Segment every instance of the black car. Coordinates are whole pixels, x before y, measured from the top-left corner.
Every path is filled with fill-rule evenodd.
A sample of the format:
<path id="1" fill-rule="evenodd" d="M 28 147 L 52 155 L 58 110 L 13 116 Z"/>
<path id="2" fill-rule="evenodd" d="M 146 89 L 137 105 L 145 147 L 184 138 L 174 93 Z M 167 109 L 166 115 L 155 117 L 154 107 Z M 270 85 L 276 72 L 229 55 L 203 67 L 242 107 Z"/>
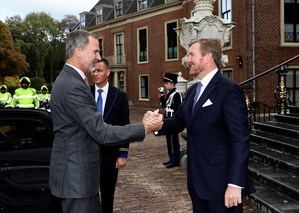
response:
<path id="1" fill-rule="evenodd" d="M 51 197 L 48 185 L 49 175 L 49 168 L 51 149 L 53 140 L 52 123 L 50 113 L 45 110 L 25 109 L 1 109 L 0 110 L 0 212 L 61 212 L 58 198 Z"/>

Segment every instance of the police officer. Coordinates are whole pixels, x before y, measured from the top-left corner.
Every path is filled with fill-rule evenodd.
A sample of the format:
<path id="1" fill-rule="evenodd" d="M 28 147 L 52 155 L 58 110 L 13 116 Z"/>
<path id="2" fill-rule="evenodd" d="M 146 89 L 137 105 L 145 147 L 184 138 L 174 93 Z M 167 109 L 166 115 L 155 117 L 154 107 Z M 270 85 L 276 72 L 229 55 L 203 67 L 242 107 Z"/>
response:
<path id="1" fill-rule="evenodd" d="M 22 77 L 20 80 L 21 87 L 15 90 L 15 94 L 14 95 L 11 103 L 10 106 L 14 108 L 16 107 L 19 108 L 35 108 L 35 109 L 39 108 L 39 102 L 38 97 L 35 90 L 36 89 L 30 88 L 31 80 L 27 77 Z"/>
<path id="2" fill-rule="evenodd" d="M 172 117 L 179 107 L 182 102 L 182 97 L 180 93 L 176 91 L 176 89 L 175 85 L 177 82 L 177 74 L 167 73 L 166 72 L 163 78 L 164 86 L 166 93 L 165 95 L 161 94 L 160 103 L 161 107 L 165 107 L 165 111 L 164 116 L 165 118 Z M 179 166 L 180 158 L 180 147 L 178 134 L 171 134 L 166 136 L 167 145 L 169 160 L 162 163 L 167 167 L 165 168 L 170 168 L 174 167 Z"/>
<path id="3" fill-rule="evenodd" d="M 50 94 L 48 93 L 48 89 L 46 85 L 42 85 L 44 86 L 41 86 L 40 93 L 38 96 L 40 104 L 40 108 L 43 108 L 48 109 L 49 107 L 50 98 Z"/>
<path id="4" fill-rule="evenodd" d="M 12 99 L 12 97 L 10 93 L 6 91 L 8 90 L 7 89 L 6 85 L 1 85 L 0 90 L 0 107 L 5 107 L 6 105 L 11 103 Z"/>

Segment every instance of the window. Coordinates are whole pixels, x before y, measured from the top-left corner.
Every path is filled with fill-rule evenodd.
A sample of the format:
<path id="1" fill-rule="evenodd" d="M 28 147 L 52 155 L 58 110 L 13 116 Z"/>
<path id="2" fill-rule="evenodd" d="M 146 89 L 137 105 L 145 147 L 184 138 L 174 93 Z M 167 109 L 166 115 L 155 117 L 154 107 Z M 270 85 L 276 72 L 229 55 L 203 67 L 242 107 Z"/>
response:
<path id="1" fill-rule="evenodd" d="M 114 70 L 112 70 L 110 74 L 109 83 L 114 86 L 118 88 L 123 91 L 126 91 L 125 81 L 126 81 L 125 75 L 125 71 L 121 70 L 112 71 Z"/>
<path id="2" fill-rule="evenodd" d="M 122 15 L 123 13 L 122 9 L 123 11 L 123 6 L 122 1 L 117 1 L 119 2 L 116 2 L 114 7 L 115 11 L 115 17 L 118 17 Z"/>
<path id="3" fill-rule="evenodd" d="M 232 3 L 231 5 L 231 0 L 221 0 L 220 2 L 219 0 L 220 6 L 220 14 L 221 18 L 222 18 L 230 22 L 232 22 L 232 14 L 231 7 Z M 230 41 L 226 43 L 225 42 L 224 47 L 231 47 L 231 39 L 232 41 L 231 35 L 233 34 L 230 34 L 229 40 Z"/>
<path id="4" fill-rule="evenodd" d="M 284 42 L 299 42 L 299 0 L 284 0 Z"/>
<path id="5" fill-rule="evenodd" d="M 148 100 L 149 99 L 148 92 L 149 92 L 148 85 L 148 76 L 146 75 L 141 75 L 140 77 L 139 75 L 139 80 L 140 90 L 139 88 L 140 94 L 140 99 L 144 99 Z"/>
<path id="6" fill-rule="evenodd" d="M 177 28 L 177 22 L 175 21 L 176 22 L 167 23 L 166 26 L 166 59 L 178 59 L 178 37 L 176 31 L 173 29 Z"/>
<path id="7" fill-rule="evenodd" d="M 138 10 L 146 9 L 147 7 L 147 0 L 138 0 Z"/>
<path id="8" fill-rule="evenodd" d="M 103 22 L 103 8 L 99 8 L 96 12 L 96 22 L 97 24 Z"/>
<path id="9" fill-rule="evenodd" d="M 100 52 L 101 57 L 105 56 L 104 55 L 103 44 L 103 38 L 99 38 L 101 39 L 98 39 Z"/>
<path id="10" fill-rule="evenodd" d="M 21 150 L 28 149 L 46 148 L 46 147 L 50 148 L 52 145 L 53 136 L 52 138 L 52 130 L 46 127 L 41 123 L 35 121 L 25 120 L 12 120 L 10 121 L 0 122 L 0 150 L 3 151 Z"/>
<path id="11" fill-rule="evenodd" d="M 123 51 L 124 53 L 123 46 L 124 48 L 123 42 L 124 44 L 123 39 L 123 35 L 122 33 L 120 34 L 116 34 L 115 37 L 115 47 L 116 63 L 119 64 L 123 64 L 124 60 L 123 62 L 123 54 L 124 56 Z"/>
<path id="12" fill-rule="evenodd" d="M 222 70 L 222 72 L 223 76 L 224 76 L 229 79 L 232 80 L 233 80 L 233 74 L 232 70 Z"/>
<path id="13" fill-rule="evenodd" d="M 299 68 L 295 69 L 288 68 L 288 71 L 286 77 L 286 86 L 288 90 L 290 93 L 290 98 L 289 98 L 291 106 L 292 105 L 298 105 L 299 101 Z"/>
<path id="14" fill-rule="evenodd" d="M 147 28 L 143 28 L 138 30 L 138 45 L 137 43 L 138 49 L 138 62 L 140 63 L 149 61 L 148 60 L 147 43 Z"/>
<path id="15" fill-rule="evenodd" d="M 86 25 L 86 20 L 85 22 L 86 14 L 84 13 L 82 14 L 80 14 L 80 25 L 83 29 Z"/>

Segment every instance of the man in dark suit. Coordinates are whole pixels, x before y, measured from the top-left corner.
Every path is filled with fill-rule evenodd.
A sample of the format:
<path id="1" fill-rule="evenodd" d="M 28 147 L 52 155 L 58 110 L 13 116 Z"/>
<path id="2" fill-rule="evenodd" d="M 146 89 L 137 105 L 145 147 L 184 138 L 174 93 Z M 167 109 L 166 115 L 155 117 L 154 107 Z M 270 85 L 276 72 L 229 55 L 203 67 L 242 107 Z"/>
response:
<path id="1" fill-rule="evenodd" d="M 90 87 L 91 91 L 95 98 L 97 103 L 100 97 L 103 100 L 101 105 L 98 104 L 98 110 L 101 112 L 105 122 L 109 124 L 116 125 L 124 125 L 129 124 L 129 110 L 128 99 L 126 93 L 115 87 L 111 85 L 108 81 L 110 74 L 109 62 L 103 57 L 96 65 L 94 70 L 91 74 L 93 80 L 95 84 Z M 129 148 L 129 143 L 121 146 L 100 146 L 101 159 L 100 184 L 101 201 L 102 207 L 104 213 L 113 213 L 113 205 L 115 188 L 117 180 L 118 173 L 118 169 L 124 168 L 127 163 L 128 152 Z"/>
<path id="2" fill-rule="evenodd" d="M 242 212 L 241 198 L 241 192 L 245 190 L 252 192 L 253 189 L 249 186 L 248 173 L 249 133 L 249 129 L 247 112 L 242 90 L 237 84 L 225 78 L 218 69 L 221 65 L 222 50 L 220 41 L 213 39 L 199 39 L 190 44 L 188 61 L 191 66 L 190 74 L 195 75 L 199 81 L 188 89 L 184 100 L 180 108 L 173 118 L 164 120 L 164 123 L 160 133 L 181 132 L 186 126 L 187 130 L 187 181 L 188 189 L 193 205 L 193 212 L 198 213 L 213 213 Z M 153 118 L 157 113 L 151 112 L 147 112 L 147 116 Z"/>
<path id="3" fill-rule="evenodd" d="M 95 68 L 95 63 L 100 60 L 98 40 L 94 34 L 84 30 L 79 30 L 69 33 L 66 42 L 66 63 L 61 72 L 57 77 L 53 86 L 50 106 L 53 123 L 54 139 L 50 165 L 49 186 L 52 194 L 57 197 L 62 199 L 62 206 L 63 212 L 76 213 L 85 213 L 102 212 L 98 194 L 100 182 L 100 166 L 99 145 L 121 145 L 133 141 L 140 141 L 144 139 L 146 133 L 154 130 L 162 126 L 162 114 L 160 118 L 161 122 L 155 122 L 144 119 L 142 124 L 138 124 L 122 126 L 112 126 L 104 122 L 102 115 L 98 112 L 94 98 L 90 91 L 90 87 L 86 82 L 86 73 Z"/>

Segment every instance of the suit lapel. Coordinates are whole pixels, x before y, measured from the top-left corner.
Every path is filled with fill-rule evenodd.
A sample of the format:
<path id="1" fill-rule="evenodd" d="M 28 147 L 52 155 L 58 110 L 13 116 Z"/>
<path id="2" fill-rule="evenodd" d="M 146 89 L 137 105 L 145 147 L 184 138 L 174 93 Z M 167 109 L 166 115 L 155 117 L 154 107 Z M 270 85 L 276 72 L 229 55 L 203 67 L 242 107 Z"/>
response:
<path id="1" fill-rule="evenodd" d="M 222 74 L 221 74 L 219 70 L 211 80 L 200 97 L 193 111 L 192 115 L 192 119 L 194 119 L 198 113 L 198 112 L 201 108 L 204 103 L 208 98 L 210 93 L 213 91 L 217 84 Z M 194 97 L 194 96 L 195 95 L 191 96 Z"/>
<path id="2" fill-rule="evenodd" d="M 111 111 L 112 108 L 116 100 L 117 95 L 118 91 L 113 87 L 110 85 L 109 85 L 107 97 L 105 105 L 104 114 L 104 119 L 106 119 Z"/>
<path id="3" fill-rule="evenodd" d="M 90 88 L 92 94 L 95 98 L 95 85 L 91 85 Z"/>

